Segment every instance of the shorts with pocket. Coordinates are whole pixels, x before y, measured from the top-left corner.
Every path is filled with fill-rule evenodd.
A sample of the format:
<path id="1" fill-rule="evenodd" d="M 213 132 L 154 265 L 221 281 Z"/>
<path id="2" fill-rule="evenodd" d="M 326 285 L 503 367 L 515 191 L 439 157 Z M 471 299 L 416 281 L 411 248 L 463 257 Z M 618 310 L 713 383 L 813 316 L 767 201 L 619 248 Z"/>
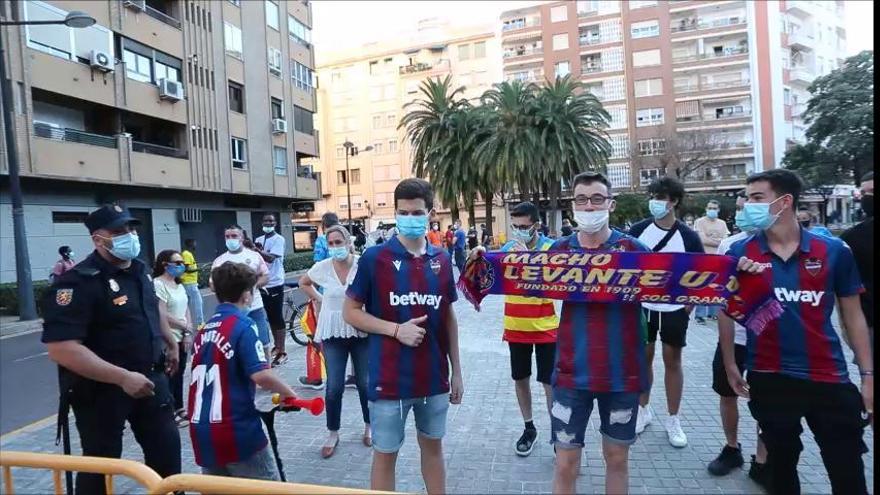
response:
<path id="1" fill-rule="evenodd" d="M 406 420 L 410 410 L 412 408 L 418 434 L 429 439 L 440 440 L 445 436 L 447 412 L 449 407 L 449 397 L 448 392 L 427 397 L 397 400 L 379 400 L 369 402 L 369 414 L 373 448 L 379 453 L 396 453 L 404 443 Z"/>
<path id="2" fill-rule="evenodd" d="M 712 384 L 712 388 L 720 397 L 737 397 L 736 392 L 730 387 L 723 361 L 720 347 L 720 343 L 716 348 L 712 366 L 713 370 Z M 734 352 L 735 354 L 735 361 L 741 375 L 745 372 L 745 364 L 747 352 L 747 346 L 736 344 Z"/>

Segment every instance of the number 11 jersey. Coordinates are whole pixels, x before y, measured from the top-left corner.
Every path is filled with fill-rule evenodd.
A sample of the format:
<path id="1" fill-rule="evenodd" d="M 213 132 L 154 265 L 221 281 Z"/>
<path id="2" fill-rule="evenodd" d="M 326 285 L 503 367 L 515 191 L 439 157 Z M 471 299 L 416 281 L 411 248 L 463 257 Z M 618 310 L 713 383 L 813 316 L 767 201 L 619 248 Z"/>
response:
<path id="1" fill-rule="evenodd" d="M 218 306 L 215 313 L 195 337 L 188 400 L 190 415 L 189 429 L 197 465 L 208 468 L 218 468 L 233 462 L 245 461 L 267 445 L 260 418 L 254 404 L 255 386 L 250 376 L 269 367 L 259 339 L 255 323 L 233 304 L 224 303 Z"/>

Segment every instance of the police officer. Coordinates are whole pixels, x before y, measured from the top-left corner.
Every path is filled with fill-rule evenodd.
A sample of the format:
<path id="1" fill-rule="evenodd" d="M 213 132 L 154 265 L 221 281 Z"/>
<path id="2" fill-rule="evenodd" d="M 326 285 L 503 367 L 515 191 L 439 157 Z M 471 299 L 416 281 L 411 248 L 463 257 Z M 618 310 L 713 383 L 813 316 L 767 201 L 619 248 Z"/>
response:
<path id="1" fill-rule="evenodd" d="M 44 321 L 42 340 L 47 344 L 49 357 L 59 365 L 62 406 L 58 421 L 67 421 L 67 403 L 73 408 L 84 456 L 120 458 L 122 451 L 122 433 L 127 420 L 143 451 L 146 464 L 164 478 L 181 472 L 180 437 L 173 418 L 173 403 L 167 373 L 171 373 L 179 366 L 177 346 L 164 318 L 160 320 L 157 301 L 147 267 L 137 257 L 140 250 L 139 239 L 134 229 L 140 223 L 123 206 L 109 205 L 92 212 L 84 221 L 95 247 L 94 251 L 73 269 L 61 276 L 42 302 Z M 79 473 L 76 480 L 76 494 L 101 494 L 105 492 L 103 475 Z"/>

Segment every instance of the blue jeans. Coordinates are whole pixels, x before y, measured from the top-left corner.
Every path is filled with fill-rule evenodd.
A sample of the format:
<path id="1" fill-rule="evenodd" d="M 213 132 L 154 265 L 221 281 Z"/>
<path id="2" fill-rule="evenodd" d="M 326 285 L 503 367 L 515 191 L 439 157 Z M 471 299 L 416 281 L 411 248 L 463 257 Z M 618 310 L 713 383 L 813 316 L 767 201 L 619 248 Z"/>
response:
<path id="1" fill-rule="evenodd" d="M 197 284 L 184 284 L 184 286 L 188 299 L 189 308 L 194 327 L 196 329 L 204 323 L 203 305 L 203 301 Z"/>
<path id="2" fill-rule="evenodd" d="M 265 347 L 270 345 L 270 335 L 271 333 L 266 312 L 264 308 L 259 308 L 248 313 L 248 316 L 254 321 L 257 326 L 259 340 L 263 345 Z"/>
<path id="3" fill-rule="evenodd" d="M 441 440 L 445 434 L 447 414 L 449 406 L 449 393 L 443 393 L 432 396 L 398 400 L 383 400 L 371 401 L 369 405 L 371 417 L 372 444 L 375 451 L 382 453 L 397 453 L 404 442 L 406 420 L 409 410 L 413 410 L 417 432 L 423 437 L 434 440 Z"/>
<path id="4" fill-rule="evenodd" d="M 325 394 L 326 410 L 326 421 L 328 430 L 337 432 L 340 428 L 342 401 L 345 384 L 347 362 L 350 354 L 353 363 L 363 420 L 366 425 L 370 423 L 369 409 L 367 403 L 368 352 L 368 338 L 353 337 L 351 338 L 332 338 L 324 339 L 321 343 L 326 365 L 327 379 Z"/>
<path id="5" fill-rule="evenodd" d="M 563 449 L 583 448 L 586 428 L 593 408 L 594 399 L 598 403 L 600 430 L 604 438 L 613 443 L 621 445 L 632 445 L 636 440 L 635 430 L 639 400 L 639 392 L 596 392 L 558 387 L 554 385 L 552 394 L 553 400 L 551 411 L 551 443 Z"/>
<path id="6" fill-rule="evenodd" d="M 718 306 L 697 306 L 695 310 L 695 318 L 706 318 L 713 317 L 717 316 L 718 310 Z"/>

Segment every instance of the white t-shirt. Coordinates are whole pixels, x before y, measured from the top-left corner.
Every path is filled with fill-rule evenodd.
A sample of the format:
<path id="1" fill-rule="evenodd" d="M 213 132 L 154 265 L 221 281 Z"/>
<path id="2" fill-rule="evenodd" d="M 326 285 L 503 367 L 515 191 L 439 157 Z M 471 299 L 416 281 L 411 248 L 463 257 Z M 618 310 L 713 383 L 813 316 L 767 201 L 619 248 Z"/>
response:
<path id="1" fill-rule="evenodd" d="M 260 276 L 268 273 L 268 269 L 267 265 L 261 256 L 257 252 L 243 247 L 240 252 L 236 253 L 226 252 L 217 257 L 212 264 L 212 270 L 217 267 L 228 261 L 245 264 L 253 270 Z M 255 287 L 253 291 L 253 301 L 248 311 L 253 311 L 263 308 L 263 302 L 259 290 Z"/>
<path id="2" fill-rule="evenodd" d="M 285 274 L 283 263 L 285 252 L 285 238 L 281 235 L 276 233 L 270 237 L 262 236 L 257 238 L 255 242 L 261 244 L 265 252 L 278 256 L 269 266 L 269 279 L 266 287 L 276 287 L 284 284 Z"/>
<path id="3" fill-rule="evenodd" d="M 159 278 L 154 278 L 153 281 L 155 293 L 159 300 L 166 304 L 168 314 L 176 319 L 182 320 L 186 320 L 186 314 L 188 306 L 188 299 L 185 287 L 181 284 L 175 284 L 176 288 L 171 287 Z M 181 330 L 172 327 L 171 331 L 176 341 L 179 342 L 183 339 Z"/>
<path id="4" fill-rule="evenodd" d="M 703 246 L 697 233 L 688 227 L 680 220 L 676 220 L 676 230 L 663 248 L 658 252 L 669 253 L 681 253 L 685 252 L 698 253 L 704 252 Z M 670 232 L 661 228 L 650 218 L 631 226 L 630 235 L 635 237 L 649 248 L 653 249 Z M 642 307 L 649 310 L 660 312 L 670 312 L 682 309 L 684 305 L 677 305 L 657 303 L 642 303 Z"/>
<path id="5" fill-rule="evenodd" d="M 334 268 L 332 259 L 327 259 L 314 264 L 307 273 L 308 277 L 323 290 L 321 308 L 318 318 L 315 341 L 319 342 L 324 339 L 333 338 L 367 337 L 366 333 L 360 332 L 344 321 L 342 316 L 343 304 L 345 300 L 345 292 L 354 279 L 357 271 L 359 257 L 355 256 L 344 285 L 339 279 Z"/>
<path id="6" fill-rule="evenodd" d="M 740 232 L 738 234 L 728 237 L 721 241 L 718 247 L 717 254 L 727 254 L 727 252 L 734 243 L 740 240 L 747 238 L 750 234 L 746 232 Z M 735 343 L 738 345 L 746 345 L 747 339 L 746 328 L 735 322 Z"/>

